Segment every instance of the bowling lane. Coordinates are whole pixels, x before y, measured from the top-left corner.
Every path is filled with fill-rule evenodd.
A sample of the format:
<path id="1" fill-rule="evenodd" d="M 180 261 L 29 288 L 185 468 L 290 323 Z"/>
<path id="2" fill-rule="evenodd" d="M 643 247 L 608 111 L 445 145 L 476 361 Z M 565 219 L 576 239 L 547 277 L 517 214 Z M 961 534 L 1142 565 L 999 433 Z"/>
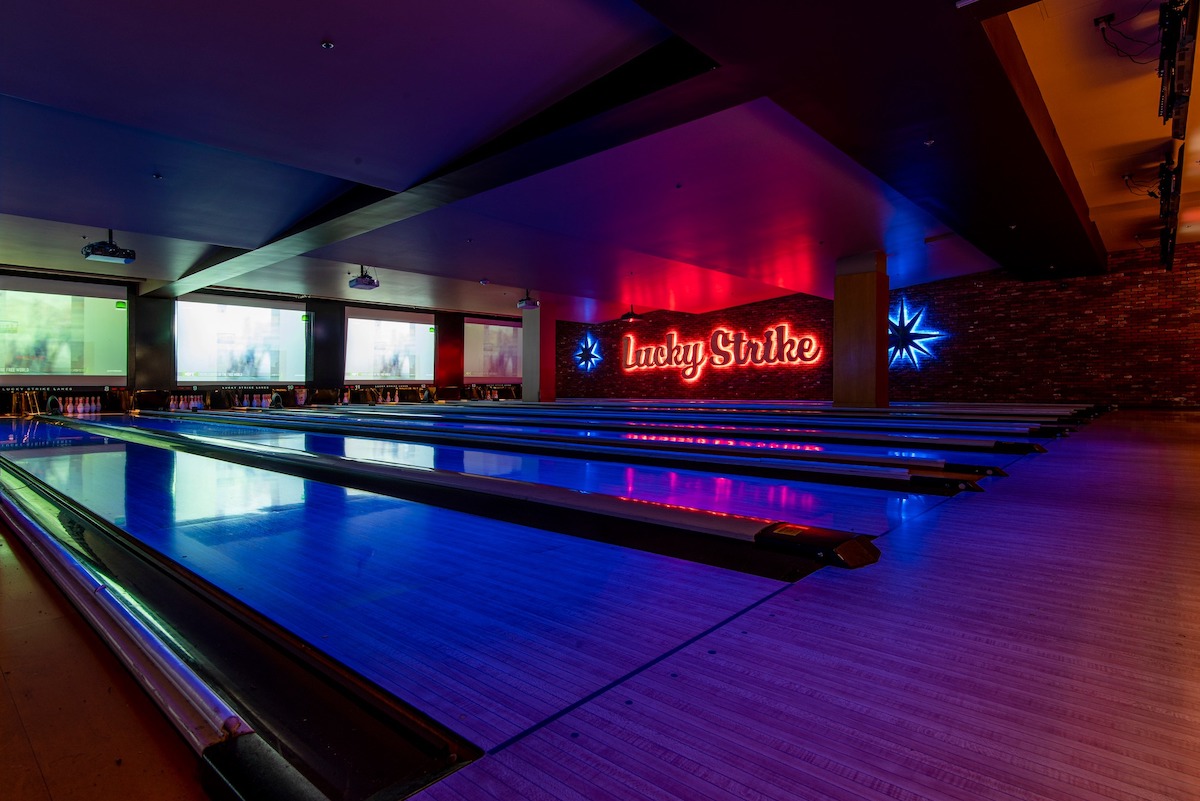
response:
<path id="1" fill-rule="evenodd" d="M 145 446 L 90 440 L 86 447 L 49 447 L 7 451 L 4 456 L 169 559 L 295 633 L 298 637 L 484 748 L 503 742 L 785 587 L 784 583 L 224 462 Z"/>
<path id="2" fill-rule="evenodd" d="M 349 406 L 270 412 L 273 417 L 303 419 L 317 422 L 344 421 L 366 422 L 416 430 L 472 432 L 483 435 L 519 434 L 535 438 L 573 438 L 621 444 L 631 442 L 672 442 L 682 445 L 758 448 L 769 442 L 777 450 L 824 459 L 844 454 L 851 460 L 868 457 L 889 458 L 889 452 L 932 454 L 947 461 L 1001 465 L 1015 453 L 1028 453 L 1047 438 L 1014 437 L 1001 441 L 969 431 L 949 438 L 888 428 L 824 428 L 809 421 L 770 424 L 728 423 L 711 414 L 704 420 L 683 418 L 678 420 L 592 417 L 581 412 L 577 415 L 507 414 L 507 408 L 491 413 L 463 412 L 454 407 L 415 411 L 410 407 Z"/>
<path id="3" fill-rule="evenodd" d="M 945 496 L 927 495 L 744 476 L 723 476 L 713 473 L 587 460 L 582 448 L 577 459 L 370 438 L 261 429 L 251 425 L 230 425 L 138 416 L 129 420 L 129 425 L 144 429 L 235 439 L 273 447 L 370 460 L 405 466 L 431 468 L 509 479 L 723 513 L 750 516 L 877 536 L 945 500 Z"/>
<path id="4" fill-rule="evenodd" d="M 392 412 L 409 416 L 421 416 L 450 419 L 467 417 L 479 419 L 500 415 L 530 419 L 584 419 L 600 421 L 626 421 L 632 419 L 644 422 L 690 423 L 708 425 L 813 427 L 828 430 L 848 430 L 873 432 L 968 436 L 994 438 L 1052 437 L 1070 430 L 1072 426 L 1045 422 L 927 417 L 916 415 L 844 415 L 835 410 L 807 413 L 796 409 L 750 410 L 631 408 L 591 408 L 553 404 L 528 406 L 524 404 L 480 405 L 460 403 L 433 406 L 413 404 L 390 406 L 355 405 L 338 407 L 318 407 L 312 411 L 327 412 L 349 410 L 360 413 Z"/>
<path id="5" fill-rule="evenodd" d="M 635 448 L 628 460 L 637 460 L 636 450 L 692 454 L 700 460 L 708 453 L 758 460 L 755 464 L 766 464 L 762 459 L 774 459 L 820 473 L 823 465 L 834 465 L 832 469 L 861 467 L 910 469 L 930 476 L 942 471 L 973 475 L 1003 475 L 1003 467 L 1020 455 L 1012 452 L 962 452 L 951 447 L 946 450 L 917 442 L 894 441 L 889 444 L 825 444 L 805 440 L 797 430 L 752 430 L 700 427 L 678 428 L 669 433 L 644 427 L 615 430 L 581 420 L 564 427 L 564 423 L 466 422 L 451 420 L 423 420 L 390 412 L 343 410 L 339 412 L 271 412 L 265 415 L 245 415 L 240 412 L 211 412 L 204 418 L 225 417 L 232 423 L 249 423 L 261 419 L 265 425 L 310 429 L 354 426 L 402 435 L 408 431 L 414 440 L 433 439 L 490 442 L 495 450 L 521 450 L 518 439 L 534 444 L 595 446 L 606 445 L 616 448 Z"/>
<path id="6" fill-rule="evenodd" d="M 833 406 L 830 401 L 697 401 L 590 399 L 559 399 L 554 407 L 573 406 L 581 409 L 670 410 L 686 411 L 751 412 L 789 413 L 808 416 L 843 415 L 866 417 L 915 417 L 1003 421 L 1069 422 L 1089 419 L 1101 413 L 1102 407 L 1092 404 L 968 403 L 891 401 L 885 408 Z"/>

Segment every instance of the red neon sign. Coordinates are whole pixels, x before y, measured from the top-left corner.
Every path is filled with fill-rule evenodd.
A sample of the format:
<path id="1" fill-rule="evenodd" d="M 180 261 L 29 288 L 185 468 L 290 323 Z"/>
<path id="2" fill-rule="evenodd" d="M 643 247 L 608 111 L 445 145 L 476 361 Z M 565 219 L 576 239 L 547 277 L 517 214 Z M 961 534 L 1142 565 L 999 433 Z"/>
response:
<path id="1" fill-rule="evenodd" d="M 788 323 L 782 322 L 766 329 L 760 338 L 751 337 L 744 330 L 734 331 L 721 327 L 714 329 L 706 340 L 681 341 L 677 331 L 668 332 L 662 344 L 639 346 L 632 334 L 623 335 L 621 349 L 621 368 L 627 372 L 641 370 L 679 369 L 683 380 L 690 383 L 699 379 L 706 363 L 717 369 L 798 365 L 811 365 L 818 362 L 823 350 L 815 337 L 807 334 L 799 336 L 792 335 Z"/>

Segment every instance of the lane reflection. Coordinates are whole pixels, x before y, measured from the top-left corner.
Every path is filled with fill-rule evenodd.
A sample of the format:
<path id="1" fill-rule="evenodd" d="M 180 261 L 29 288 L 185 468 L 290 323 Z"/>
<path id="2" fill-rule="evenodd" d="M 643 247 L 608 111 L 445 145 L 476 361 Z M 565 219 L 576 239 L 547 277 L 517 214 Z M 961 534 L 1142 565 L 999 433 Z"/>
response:
<path id="1" fill-rule="evenodd" d="M 723 513 L 759 517 L 878 535 L 945 499 L 940 497 L 743 476 L 729 477 L 711 473 L 615 463 L 413 443 L 390 440 L 320 434 L 298 434 L 244 426 L 214 425 L 190 421 L 137 419 L 137 427 L 233 438 L 266 446 L 306 449 L 312 452 L 370 459 L 391 464 L 458 471 L 475 475 L 499 477 Z"/>

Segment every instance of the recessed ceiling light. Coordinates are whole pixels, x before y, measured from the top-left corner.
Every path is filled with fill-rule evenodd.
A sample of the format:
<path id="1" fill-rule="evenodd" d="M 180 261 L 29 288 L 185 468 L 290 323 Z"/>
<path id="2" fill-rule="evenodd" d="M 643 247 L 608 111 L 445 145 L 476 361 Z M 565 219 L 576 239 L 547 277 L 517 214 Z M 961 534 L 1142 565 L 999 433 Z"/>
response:
<path id="1" fill-rule="evenodd" d="M 321 47 L 324 49 L 329 50 L 333 49 L 334 45 L 333 41 L 326 40 L 321 41 Z"/>

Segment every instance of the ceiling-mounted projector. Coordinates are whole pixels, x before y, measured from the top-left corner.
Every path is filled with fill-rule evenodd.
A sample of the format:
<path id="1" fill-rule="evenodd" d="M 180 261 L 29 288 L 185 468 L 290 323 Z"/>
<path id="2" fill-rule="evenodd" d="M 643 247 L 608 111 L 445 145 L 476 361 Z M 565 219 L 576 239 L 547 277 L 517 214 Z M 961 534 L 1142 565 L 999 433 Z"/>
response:
<path id="1" fill-rule="evenodd" d="M 540 304 L 538 300 L 532 298 L 527 290 L 525 296 L 517 301 L 516 305 L 519 310 L 530 310 L 539 308 Z"/>
<path id="2" fill-rule="evenodd" d="M 89 243 L 80 248 L 82 255 L 89 260 L 123 264 L 130 264 L 137 258 L 134 250 L 121 248 L 114 243 L 112 230 L 108 229 L 108 240 Z"/>
<path id="3" fill-rule="evenodd" d="M 372 290 L 380 286 L 379 281 L 368 273 L 365 267 L 360 265 L 360 275 L 350 279 L 349 286 L 351 288 L 367 290 Z"/>

